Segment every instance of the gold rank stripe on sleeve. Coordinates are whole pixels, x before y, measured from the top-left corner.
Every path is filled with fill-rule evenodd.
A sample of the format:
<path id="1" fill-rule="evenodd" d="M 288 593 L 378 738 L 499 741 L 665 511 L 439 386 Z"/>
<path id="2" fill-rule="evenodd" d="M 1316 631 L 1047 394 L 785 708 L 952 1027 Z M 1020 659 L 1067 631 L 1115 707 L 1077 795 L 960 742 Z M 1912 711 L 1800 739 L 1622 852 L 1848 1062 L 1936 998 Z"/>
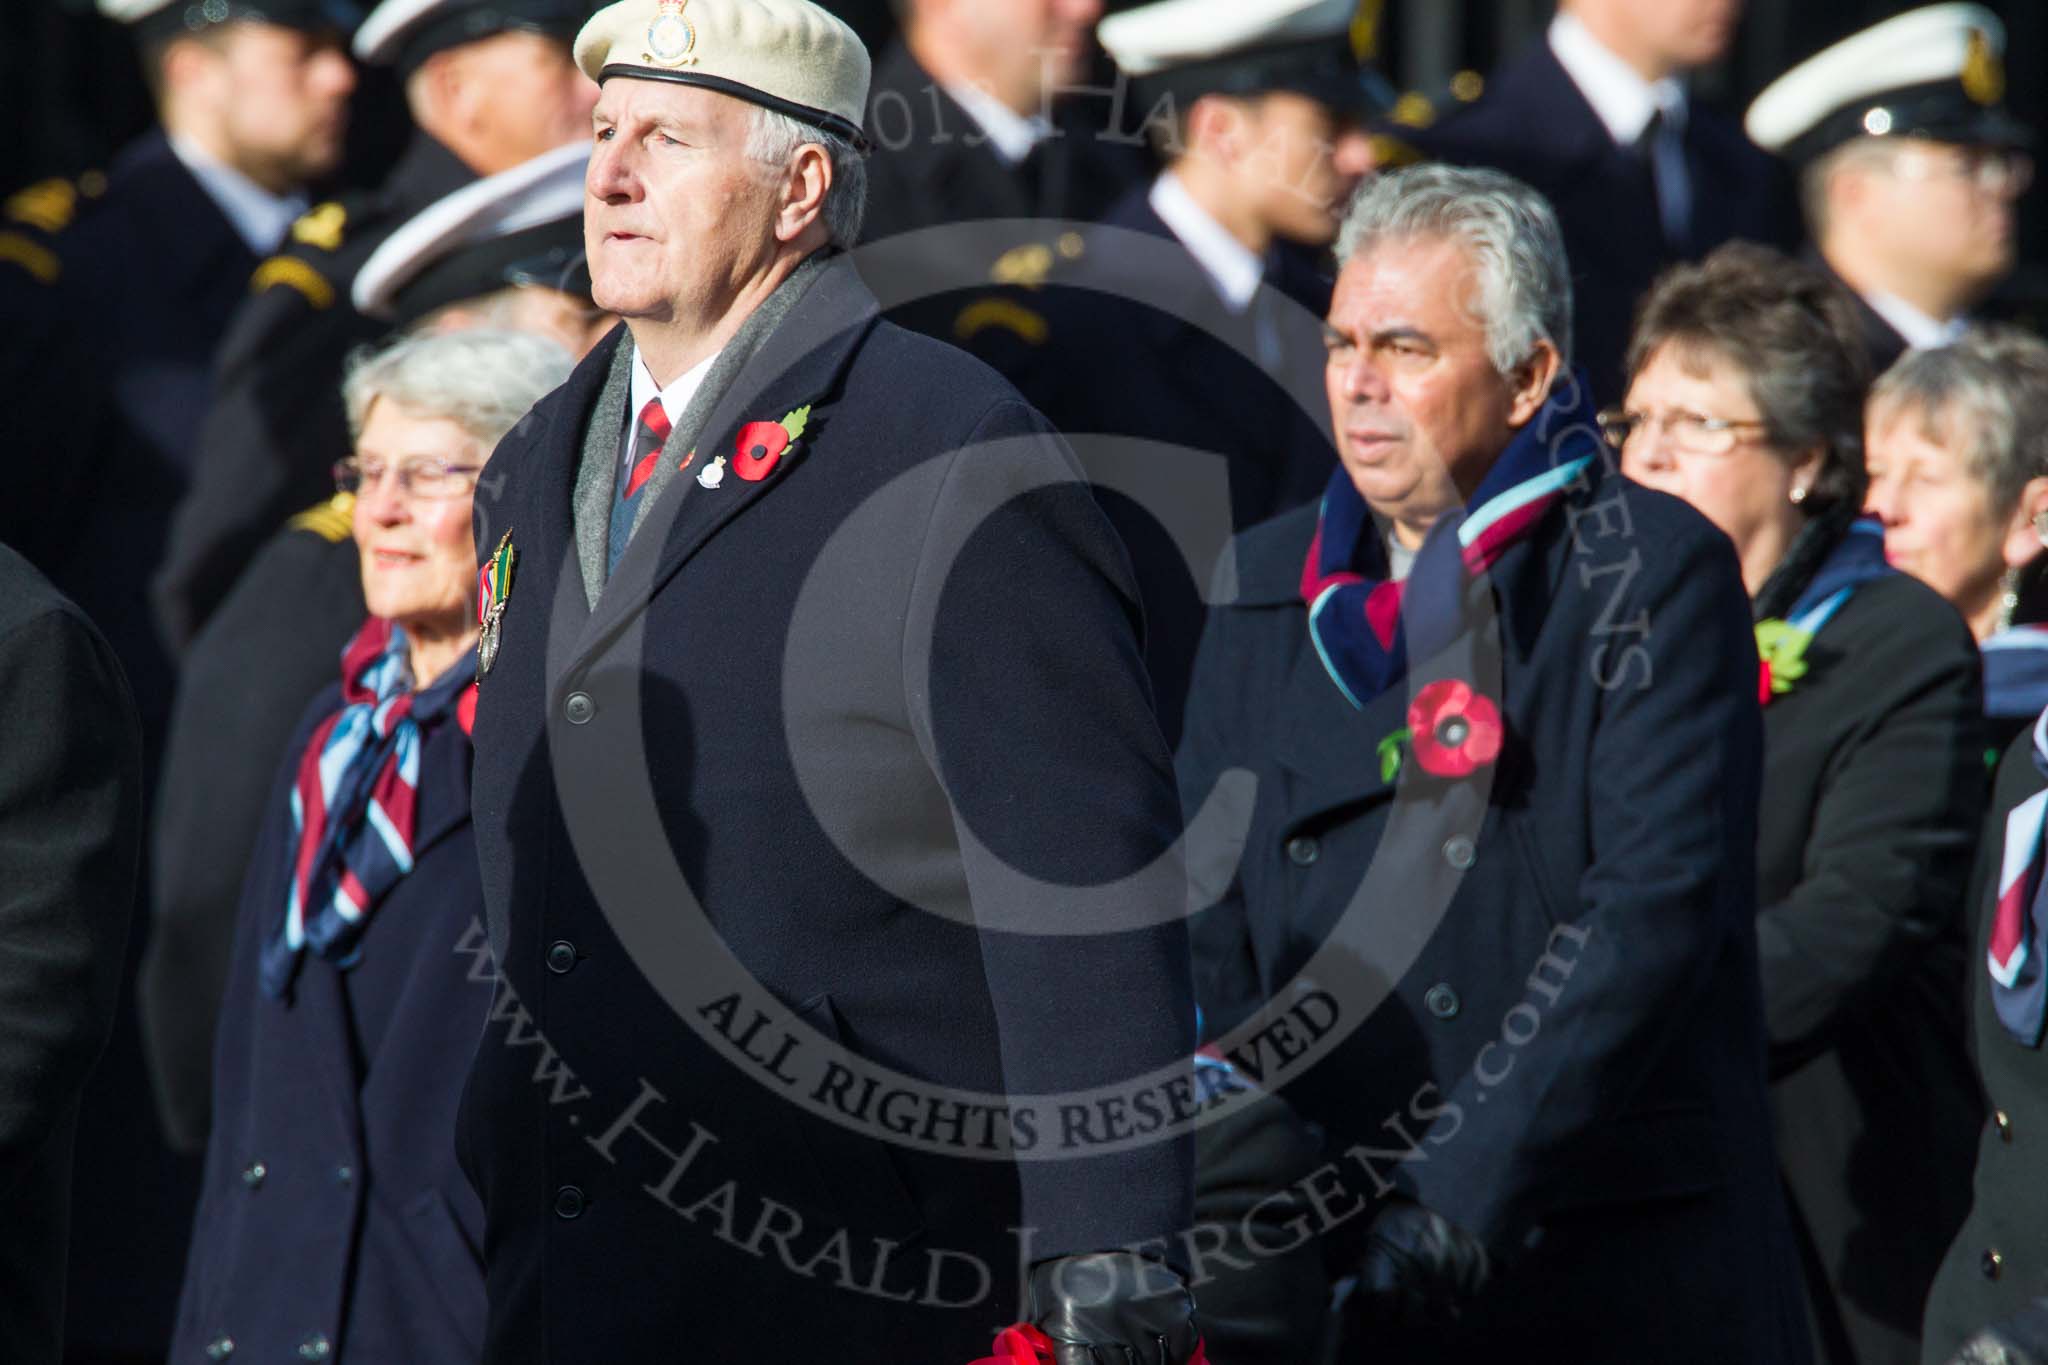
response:
<path id="1" fill-rule="evenodd" d="M 990 327 L 998 327 L 1012 332 L 1032 346 L 1043 345 L 1049 334 L 1049 324 L 1041 314 L 1009 299 L 991 297 L 979 300 L 966 306 L 956 318 L 953 329 L 957 339 L 964 342 Z"/>
<path id="2" fill-rule="evenodd" d="M 274 256 L 263 262 L 252 275 L 250 287 L 252 293 L 261 293 L 274 286 L 290 287 L 302 294 L 315 309 L 325 309 L 333 304 L 335 297 L 334 287 L 311 265 L 294 257 Z"/>
<path id="3" fill-rule="evenodd" d="M 55 252 L 18 231 L 0 231 L 0 262 L 10 262 L 23 268 L 40 283 L 51 286 L 61 275 L 61 264 Z"/>
<path id="4" fill-rule="evenodd" d="M 293 516 L 287 524 L 288 530 L 309 531 L 332 543 L 338 543 L 351 537 L 355 495 L 348 492 L 337 492 L 330 498 Z"/>
<path id="5" fill-rule="evenodd" d="M 61 179 L 48 179 L 19 190 L 8 197 L 5 204 L 6 215 L 9 219 L 27 224 L 47 233 L 56 233 L 69 224 L 76 212 L 77 192 L 71 182 Z"/>

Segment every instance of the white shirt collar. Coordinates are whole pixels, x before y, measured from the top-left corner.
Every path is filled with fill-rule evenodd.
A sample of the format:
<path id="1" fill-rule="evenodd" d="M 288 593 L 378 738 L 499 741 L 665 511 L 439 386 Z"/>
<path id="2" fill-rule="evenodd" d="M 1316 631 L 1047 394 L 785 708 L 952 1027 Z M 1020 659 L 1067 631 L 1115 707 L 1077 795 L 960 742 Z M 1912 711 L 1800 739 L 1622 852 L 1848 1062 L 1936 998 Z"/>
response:
<path id="1" fill-rule="evenodd" d="M 679 421 L 717 358 L 715 353 L 665 387 L 656 382 L 636 344 L 631 375 L 630 408 L 626 418 L 628 438 L 622 447 L 628 458 L 632 447 L 630 434 L 639 414 L 650 400 L 658 396 L 672 427 Z"/>
<path id="2" fill-rule="evenodd" d="M 1010 166 L 1020 164 L 1038 143 L 1055 132 L 1051 123 L 1040 114 L 1029 117 L 1020 115 L 989 93 L 969 83 L 946 83 L 944 88 L 978 126 L 998 155 Z"/>
<path id="3" fill-rule="evenodd" d="M 1209 277 L 1227 306 L 1240 313 L 1250 305 L 1261 284 L 1265 268 L 1260 257 L 1235 238 L 1202 207 L 1174 173 L 1168 170 L 1155 180 L 1148 197 L 1150 205 Z"/>
<path id="4" fill-rule="evenodd" d="M 1553 53 L 1619 146 L 1631 146 L 1641 137 L 1653 115 L 1662 110 L 1667 122 L 1682 130 L 1687 112 L 1686 93 L 1680 82 L 1670 76 L 1650 83 L 1618 56 L 1603 45 L 1575 15 L 1560 12 L 1553 20 L 1546 35 Z"/>
<path id="5" fill-rule="evenodd" d="M 169 140 L 173 151 L 253 253 L 265 256 L 279 249 L 291 224 L 307 210 L 308 202 L 303 195 L 278 196 L 268 191 L 238 171 L 212 157 L 190 139 L 173 135 Z"/>
<path id="6" fill-rule="evenodd" d="M 1864 295 L 1865 302 L 1913 348 L 1934 348 L 1953 344 L 1967 328 L 1966 320 L 1959 317 L 1944 322 L 1935 319 L 1901 298 L 1879 291 L 1872 291 Z"/>

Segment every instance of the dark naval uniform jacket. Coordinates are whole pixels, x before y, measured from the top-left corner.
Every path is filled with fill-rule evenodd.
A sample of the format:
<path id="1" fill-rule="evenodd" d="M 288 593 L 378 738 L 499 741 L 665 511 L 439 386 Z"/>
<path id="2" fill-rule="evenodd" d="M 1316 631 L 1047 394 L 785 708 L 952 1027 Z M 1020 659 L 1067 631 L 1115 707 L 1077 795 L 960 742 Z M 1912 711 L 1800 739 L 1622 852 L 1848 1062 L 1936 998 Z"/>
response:
<path id="1" fill-rule="evenodd" d="M 236 917 L 244 876 L 266 819 L 279 755 L 303 713 L 304 702 L 334 676 L 341 653 L 366 616 L 359 559 L 350 531 L 353 495 L 339 494 L 292 519 L 263 549 L 184 657 L 154 805 L 150 850 L 150 923 L 137 985 L 142 1038 L 164 1132 L 175 1148 L 203 1151 L 212 1111 L 213 1040 L 234 944 Z"/>
<path id="2" fill-rule="evenodd" d="M 484 1320 L 481 1207 L 455 1161 L 456 1104 L 494 993 L 470 819 L 470 741 L 453 717 L 429 730 L 421 749 L 413 867 L 373 911 L 348 969 L 308 953 L 285 1000 L 266 995 L 257 978 L 261 951 L 282 923 L 294 852 L 286 800 L 312 730 L 340 707 L 340 686 L 331 683 L 309 706 L 279 758 L 264 827 L 250 859 L 216 1043 L 214 1118 L 169 1361 L 204 1365 L 225 1360 L 332 1360 L 446 1365 L 479 1358 Z"/>
<path id="3" fill-rule="evenodd" d="M 1996 1013 L 1986 963 L 1998 892 L 2006 821 L 2013 809 L 2048 785 L 2034 760 L 2031 728 L 2014 739 L 1999 767 L 1991 811 L 1984 825 L 1968 904 L 1974 920 L 1967 960 L 1970 1041 L 1988 1112 L 1977 1134 L 1973 1199 L 1967 1216 L 1939 1268 L 1927 1301 L 1921 1358 L 1928 1365 L 1944 1365 L 1967 1338 L 1980 1329 L 2016 1316 L 2048 1293 L 2048 1194 L 2040 1177 L 2042 1145 L 2048 1138 L 2048 1071 L 2041 1048 L 2024 1046 L 2003 1027 Z"/>
<path id="4" fill-rule="evenodd" d="M 1236 600 L 1218 604 L 1202 646 L 1179 760 L 1185 808 L 1224 816 L 1191 835 L 1190 872 L 1202 910 L 1193 925 L 1204 1035 L 1251 1080 L 1281 1093 L 1326 1135 L 1317 1217 L 1333 1277 L 1355 1265 L 1355 1239 L 1381 1196 L 1418 1200 L 1484 1241 L 1498 1261 L 1496 1282 L 1430 1341 L 1430 1360 L 1530 1359 L 1532 1331 L 1559 1345 L 1546 1359 L 1719 1363 L 1807 1360 L 1796 1270 L 1771 1152 L 1755 927 L 1755 839 L 1760 740 L 1754 643 L 1731 545 L 1690 507 L 1601 471 L 1597 461 L 1529 536 L 1508 550 L 1471 601 L 1498 603 L 1497 629 L 1466 634 L 1443 669 L 1498 700 L 1506 737 L 1498 763 L 1467 780 L 1429 779 L 1411 760 L 1388 782 L 1379 745 L 1407 723 L 1407 682 L 1354 709 L 1327 674 L 1309 634 L 1300 583 L 1318 511 L 1303 507 L 1239 539 Z M 1335 1050 L 1300 1067 L 1306 1030 Z M 1318 1001 L 1292 1023 L 1271 1014 L 1300 1000 Z"/>
<path id="5" fill-rule="evenodd" d="M 1138 138 L 1112 126 L 1109 99 L 1082 98 L 1054 107 L 1054 134 L 1041 140 L 1021 163 L 1012 165 L 1000 156 L 972 117 L 919 64 L 900 40 L 885 50 L 875 65 L 866 127 L 875 149 L 868 161 L 868 207 L 862 231 L 862 267 L 892 320 L 981 354 L 1000 368 L 1002 352 L 984 353 L 976 340 L 987 310 L 975 311 L 989 286 L 1032 274 L 1034 259 L 1048 259 L 1063 227 L 1011 237 L 972 230 L 906 240 L 895 250 L 885 245 L 901 235 L 985 220 L 1038 220 L 1057 225 L 1093 222 L 1148 175 L 1149 164 Z"/>
<path id="6" fill-rule="evenodd" d="M 1852 304 L 1862 342 L 1871 366 L 1870 373 L 1874 377 L 1882 374 L 1909 349 L 1909 342 L 1893 325 L 1873 308 L 1865 297 L 1842 279 L 1814 246 L 1810 245 L 1802 252 L 1802 258 L 1809 264 L 1820 270 L 1838 285 Z"/>
<path id="7" fill-rule="evenodd" d="M 1133 559 L 1145 610 L 1147 664 L 1168 742 L 1178 742 L 1185 689 L 1206 614 L 1202 592 L 1229 537 L 1319 496 L 1336 461 L 1328 429 L 1321 322 L 1328 310 L 1332 282 L 1311 250 L 1283 243 L 1270 252 L 1262 294 L 1245 312 L 1231 312 L 1195 258 L 1181 246 L 1140 189 L 1127 194 L 1088 238 L 1084 253 L 1052 274 L 1045 289 L 1012 289 L 1014 307 L 1038 311 L 1046 322 L 1042 342 L 1010 341 L 1011 360 L 996 364 L 1076 447 Z M 1185 550 L 1174 530 L 1192 538 Z"/>
<path id="8" fill-rule="evenodd" d="M 351 452 L 340 392 L 344 360 L 351 350 L 384 334 L 387 325 L 359 314 L 349 300 L 356 272 L 389 234 L 421 210 L 474 178 L 474 173 L 439 142 L 418 132 L 383 187 L 316 206 L 294 226 L 285 248 L 246 274 L 243 301 L 219 349 L 214 395 L 198 433 L 192 487 L 175 511 L 162 570 L 149 586 L 157 621 L 168 644 L 181 654 L 264 542 L 290 516 L 331 492 L 331 465 Z"/>
<path id="9" fill-rule="evenodd" d="M 1666 242 L 1647 152 L 1620 147 L 1545 40 L 1539 38 L 1524 55 L 1490 77 L 1483 97 L 1440 123 L 1404 135 L 1437 160 L 1496 168 L 1522 179 L 1544 194 L 1557 212 L 1572 273 L 1575 361 L 1589 369 L 1600 402 L 1618 402 L 1626 389 L 1622 367 L 1637 302 L 1660 271 L 1738 237 L 1790 249 L 1800 240 L 1800 219 L 1790 177 L 1781 164 L 1751 144 L 1735 121 L 1697 100 L 1689 101 L 1683 147 L 1693 196 L 1689 241 Z"/>
<path id="10" fill-rule="evenodd" d="M 0 745 L 0 1229 L 0 1358 L 12 1365 L 56 1365 L 63 1358 L 66 1256 L 80 1097 L 109 1037 L 131 920 L 142 818 L 142 763 L 135 709 L 120 667 L 101 635 L 19 555 L 0 545 L 0 712 L 6 715 L 7 738 Z"/>
<path id="11" fill-rule="evenodd" d="M 1165 1068 L 1183 1077 L 1194 1036 L 1179 871 L 1152 864 L 1178 830 L 1170 766 L 1146 697 L 1129 566 L 1068 453 L 1012 388 L 963 354 L 887 324 L 843 257 L 827 265 L 710 414 L 686 472 L 667 485 L 591 607 L 573 503 L 586 438 L 610 461 L 618 330 L 498 448 L 476 504 L 480 563 L 505 544 L 518 556 L 480 686 L 473 804 L 493 942 L 522 1014 L 485 1034 L 463 1109 L 463 1158 L 486 1202 L 492 1364 L 677 1357 L 798 1365 L 827 1352 L 851 1363 L 958 1362 L 987 1352 L 991 1329 L 1017 1319 L 1020 1265 L 1071 1251 L 1165 1239 L 1189 1219 L 1192 1143 L 1162 1137 L 1165 1113 L 1063 1096 Z M 734 444 L 743 422 L 776 422 L 805 407 L 803 434 L 765 471 Z M 1134 873 L 1139 881 L 1106 900 L 1089 889 Z M 958 1104 L 925 1091 L 933 1083 L 972 1092 Z"/>
<path id="12" fill-rule="evenodd" d="M 77 215 L 50 238 L 58 272 L 48 289 L 55 323 L 46 335 L 11 336 L 6 346 L 35 346 L 11 405 L 33 415 L 10 464 L 34 464 L 1 516 L 25 553 L 92 617 L 122 659 L 152 738 L 163 724 L 171 673 L 149 617 L 145 584 L 165 552 L 168 517 L 189 483 L 200 425 L 212 394 L 211 361 L 258 259 L 161 133 L 153 130 L 125 149 L 110 166 L 99 194 L 76 198 Z"/>

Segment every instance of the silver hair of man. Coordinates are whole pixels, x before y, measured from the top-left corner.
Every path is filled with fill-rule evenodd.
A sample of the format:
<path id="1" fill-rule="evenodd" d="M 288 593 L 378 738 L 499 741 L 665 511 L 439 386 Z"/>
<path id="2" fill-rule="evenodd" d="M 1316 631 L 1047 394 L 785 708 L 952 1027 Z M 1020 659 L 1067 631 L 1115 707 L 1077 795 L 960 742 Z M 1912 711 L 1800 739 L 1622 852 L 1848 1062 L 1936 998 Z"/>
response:
<path id="1" fill-rule="evenodd" d="M 1568 367 L 1571 357 L 1571 284 L 1561 233 L 1554 211 L 1537 191 L 1517 179 L 1493 170 L 1424 164 L 1367 178 L 1348 206 L 1340 230 L 1336 253 L 1340 266 L 1388 241 L 1451 240 L 1463 246 L 1480 280 L 1472 309 L 1485 325 L 1489 358 L 1498 373 L 1511 376 L 1547 338 Z"/>
<path id="2" fill-rule="evenodd" d="M 1874 384 L 1868 405 L 1873 427 L 1909 414 L 1915 415 L 1925 436 L 1939 445 L 1959 445 L 1966 470 L 1984 487 L 1996 516 L 2009 515 L 2030 479 L 2048 476 L 2048 344 L 2017 327 L 1981 326 L 1972 328 L 1950 345 L 1909 351 Z"/>
<path id="3" fill-rule="evenodd" d="M 832 170 L 832 180 L 821 212 L 833 247 L 850 250 L 858 243 L 867 203 L 867 173 L 864 156 L 846 139 L 766 107 L 757 107 L 745 154 L 752 160 L 782 170 L 804 144 L 817 144 L 827 152 Z"/>
<path id="4" fill-rule="evenodd" d="M 481 328 L 453 332 L 408 334 L 382 349 L 362 349 L 350 357 L 342 391 L 352 436 L 359 436 L 372 404 L 384 398 L 415 418 L 452 420 L 489 452 L 541 398 L 566 381 L 575 361 L 557 342 L 529 334 L 499 329 Z"/>

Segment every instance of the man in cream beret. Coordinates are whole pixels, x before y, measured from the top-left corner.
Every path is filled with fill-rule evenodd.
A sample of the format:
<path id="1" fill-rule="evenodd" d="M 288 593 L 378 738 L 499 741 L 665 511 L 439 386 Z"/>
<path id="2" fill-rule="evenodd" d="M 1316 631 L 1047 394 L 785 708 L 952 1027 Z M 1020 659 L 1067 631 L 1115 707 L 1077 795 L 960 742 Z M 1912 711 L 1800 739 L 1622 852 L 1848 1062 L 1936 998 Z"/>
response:
<path id="1" fill-rule="evenodd" d="M 847 26 L 807 0 L 624 0 L 595 15 L 576 41 L 577 61 L 600 85 L 584 230 L 595 304 L 626 319 L 499 448 L 475 503 L 481 627 L 473 807 L 502 1004 L 479 1049 L 459 1137 L 488 1214 L 489 1362 L 689 1360 L 965 1365 L 1006 1322 L 1062 1362 L 1189 1361 L 1199 1348 L 1177 1235 L 1189 1222 L 1191 1143 L 1098 1091 L 1137 1076 L 1186 1076 L 1194 1023 L 1169 762 L 1146 694 L 1129 566 L 1066 447 L 1004 380 L 960 352 L 887 323 L 843 251 L 860 233 L 868 54 Z M 540 1040 L 558 1085 L 534 1084 Z"/>

